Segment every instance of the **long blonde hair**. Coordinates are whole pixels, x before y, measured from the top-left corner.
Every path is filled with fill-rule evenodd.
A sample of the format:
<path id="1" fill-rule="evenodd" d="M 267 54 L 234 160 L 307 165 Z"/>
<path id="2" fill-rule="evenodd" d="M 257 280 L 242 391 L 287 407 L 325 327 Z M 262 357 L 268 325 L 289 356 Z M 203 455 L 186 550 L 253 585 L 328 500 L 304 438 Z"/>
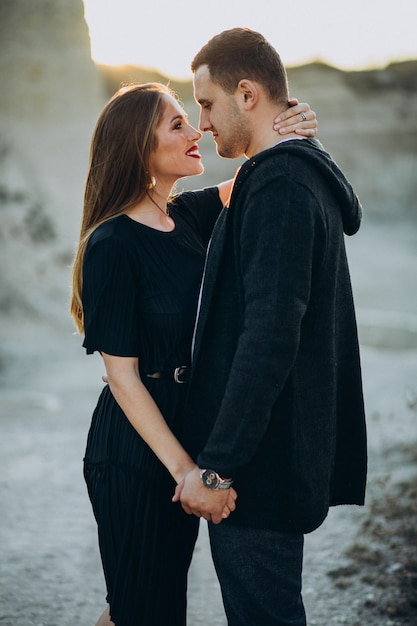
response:
<path id="1" fill-rule="evenodd" d="M 84 202 L 79 241 L 72 269 L 72 288 L 70 300 L 70 312 L 78 332 L 82 334 L 84 330 L 84 317 L 82 301 L 82 275 L 84 255 L 89 238 L 94 230 L 103 223 L 121 214 L 138 203 L 146 193 L 151 181 L 148 169 L 151 154 L 157 147 L 156 132 L 164 107 L 164 95 L 177 96 L 167 86 L 157 83 L 137 84 L 133 83 L 124 86 L 117 91 L 100 113 L 93 135 L 91 143 L 89 165 L 84 195 Z"/>

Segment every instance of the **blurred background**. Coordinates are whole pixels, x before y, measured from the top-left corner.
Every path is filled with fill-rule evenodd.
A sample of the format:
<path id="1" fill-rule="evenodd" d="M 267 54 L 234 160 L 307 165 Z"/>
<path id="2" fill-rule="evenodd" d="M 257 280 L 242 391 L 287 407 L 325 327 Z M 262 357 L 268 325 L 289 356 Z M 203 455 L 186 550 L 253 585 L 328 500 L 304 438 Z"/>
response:
<path id="1" fill-rule="evenodd" d="M 198 110 L 193 99 L 189 63 L 195 53 L 213 35 L 226 28 L 244 25 L 263 32 L 277 49 L 288 69 L 291 95 L 308 102 L 319 118 L 319 138 L 349 178 L 364 205 L 364 224 L 358 235 L 347 242 L 362 346 L 366 398 L 375 475 L 395 481 L 395 472 L 414 472 L 417 459 L 407 452 L 416 439 L 417 347 L 417 79 L 417 13 L 414 0 L 403 0 L 382 8 L 370 0 L 354 0 L 336 7 L 334 1 L 281 3 L 239 1 L 239 10 L 221 0 L 199 7 L 190 0 L 153 0 L 146 3 L 118 0 L 0 0 L 0 408 L 0 540 L 5 553 L 0 574 L 0 623 L 10 626 L 69 625 L 75 592 L 81 624 L 92 622 L 104 603 L 93 521 L 82 482 L 81 460 L 92 408 L 101 385 L 101 364 L 96 357 L 85 358 L 68 313 L 70 270 L 79 230 L 90 139 L 100 109 L 122 82 L 157 80 L 171 85 L 179 94 L 193 126 L 198 124 Z M 203 187 L 233 176 L 239 163 L 218 158 L 210 135 L 200 142 L 206 172 L 198 178 L 181 181 L 177 189 Z M 384 467 L 381 460 L 392 443 L 402 446 L 396 465 Z M 86 608 L 78 601 L 87 584 Z"/>
<path id="2" fill-rule="evenodd" d="M 356 0 L 335 10 L 334 3 L 326 0 L 313 4 L 303 0 L 291 8 L 259 1 L 254 12 L 252 2 L 240 2 L 238 19 L 232 6 L 215 0 L 200 18 L 190 0 L 180 0 L 174 7 L 167 0 L 139 3 L 125 0 L 69 0 L 2 0 L 0 7 L 0 69 L 2 84 L 0 96 L 0 240 L 0 317 L 52 319 L 58 323 L 69 324 L 61 303 L 68 298 L 69 268 L 78 234 L 90 138 L 99 110 L 124 80 L 168 80 L 181 97 L 193 124 L 197 124 L 198 112 L 193 99 L 189 63 L 196 50 L 221 29 L 244 24 L 262 31 L 278 49 L 288 69 L 291 94 L 309 103 L 319 118 L 319 138 L 352 181 L 362 201 L 369 220 L 398 222 L 417 219 L 417 41 L 414 31 L 416 9 L 412 0 L 400 0 L 396 8 L 386 7 L 376 15 L 373 2 Z M 206 173 L 198 179 L 184 182 L 184 187 L 204 186 L 234 175 L 238 162 L 217 158 L 211 136 L 205 136 L 201 143 Z"/>
<path id="3" fill-rule="evenodd" d="M 161 0 L 147 4 L 113 0 L 40 0 L 35 3 L 22 0 L 3 0 L 0 6 L 0 68 L 2 83 L 0 98 L 0 198 L 1 206 L 0 315 L 45 315 L 63 323 L 62 299 L 68 295 L 68 270 L 78 233 L 90 137 L 99 110 L 124 80 L 168 80 L 178 92 L 193 123 L 197 125 L 198 113 L 193 97 L 188 62 L 205 41 L 221 29 L 237 25 L 250 25 L 268 35 L 288 66 L 291 94 L 311 104 L 319 119 L 319 138 L 354 184 L 370 219 L 399 221 L 417 219 L 417 42 L 413 29 L 415 10 L 411 1 L 401 0 L 402 11 L 386 8 L 376 16 L 372 2 L 354 2 L 339 8 L 336 16 L 330 2 L 315 3 L 313 12 L 308 2 L 299 2 L 290 12 L 258 1 L 255 17 L 252 2 L 241 3 L 238 24 L 232 7 L 229 15 L 223 2 L 210 3 L 210 19 L 198 17 L 191 2 L 183 0 L 174 6 Z M 184 182 L 184 186 L 203 186 L 233 176 L 238 163 L 217 158 L 211 136 L 205 136 L 201 143 L 206 172 L 196 180 Z M 304 65 L 289 65 L 290 59 L 303 59 Z"/>

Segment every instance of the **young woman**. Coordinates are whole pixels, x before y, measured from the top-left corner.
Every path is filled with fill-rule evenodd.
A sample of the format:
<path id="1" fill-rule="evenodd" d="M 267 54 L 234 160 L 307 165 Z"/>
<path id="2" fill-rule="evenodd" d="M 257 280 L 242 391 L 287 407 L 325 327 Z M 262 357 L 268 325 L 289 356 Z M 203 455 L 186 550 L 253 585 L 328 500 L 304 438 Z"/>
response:
<path id="1" fill-rule="evenodd" d="M 108 607 L 96 624 L 100 626 L 181 626 L 185 624 L 187 575 L 198 530 L 199 517 L 186 515 L 180 504 L 171 502 L 175 487 L 196 465 L 181 445 L 182 415 L 190 363 L 193 328 L 207 244 L 216 219 L 229 196 L 232 180 L 200 191 L 171 195 L 176 180 L 204 172 L 197 144 L 202 135 L 188 123 L 186 114 L 171 91 L 161 84 L 129 85 L 119 90 L 101 112 L 92 140 L 80 240 L 73 267 L 71 310 L 78 331 L 85 335 L 83 345 L 88 354 L 99 351 L 105 364 L 107 381 L 96 406 L 89 431 L 84 462 L 84 473 L 99 533 L 99 544 L 106 584 Z M 291 129 L 296 124 L 302 134 L 315 135 L 316 117 L 306 104 L 298 104 L 283 116 Z M 236 494 L 232 488 L 221 518 L 226 518 L 235 508 Z"/>

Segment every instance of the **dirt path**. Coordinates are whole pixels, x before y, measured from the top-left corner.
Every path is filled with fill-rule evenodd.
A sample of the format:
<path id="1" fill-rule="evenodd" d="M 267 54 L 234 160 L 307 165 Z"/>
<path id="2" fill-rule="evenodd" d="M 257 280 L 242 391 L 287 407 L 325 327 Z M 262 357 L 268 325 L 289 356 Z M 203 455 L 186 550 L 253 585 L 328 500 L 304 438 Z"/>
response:
<path id="1" fill-rule="evenodd" d="M 11 320 L 2 330 L 0 393 L 0 626 L 92 626 L 104 605 L 104 586 L 98 554 L 95 527 L 84 485 L 81 464 L 90 415 L 101 385 L 101 365 L 97 357 L 83 357 L 79 338 L 71 335 L 72 329 L 52 331 L 41 327 L 22 329 L 17 320 Z M 417 405 L 417 341 L 412 326 L 417 310 L 417 235 L 415 230 L 370 228 L 348 247 L 360 319 L 369 320 L 369 308 L 386 312 L 379 324 L 385 328 L 364 329 L 372 335 L 362 349 L 369 436 L 370 472 L 366 507 L 340 507 L 333 510 L 321 528 L 305 538 L 304 598 L 311 626 L 393 626 L 417 624 L 416 484 L 417 472 Z M 226 626 L 221 601 L 203 526 L 190 573 L 189 626 Z M 394 313 L 402 313 L 407 332 L 396 327 Z"/>

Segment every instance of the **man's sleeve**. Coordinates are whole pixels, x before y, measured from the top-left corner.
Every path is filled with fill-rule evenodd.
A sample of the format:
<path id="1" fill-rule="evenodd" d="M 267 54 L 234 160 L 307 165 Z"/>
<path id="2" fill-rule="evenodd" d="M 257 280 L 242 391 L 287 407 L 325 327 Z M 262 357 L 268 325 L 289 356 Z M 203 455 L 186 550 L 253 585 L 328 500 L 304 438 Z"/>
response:
<path id="1" fill-rule="evenodd" d="M 269 423 L 271 409 L 291 372 L 298 350 L 301 324 L 309 301 L 317 230 L 323 231 L 316 200 L 306 188 L 283 176 L 253 190 L 239 210 L 241 214 L 240 253 L 240 267 L 243 290 L 242 297 L 244 313 L 243 325 L 220 410 L 210 437 L 198 460 L 200 467 L 214 467 L 222 476 L 233 476 L 237 468 L 248 463 L 255 453 Z"/>

